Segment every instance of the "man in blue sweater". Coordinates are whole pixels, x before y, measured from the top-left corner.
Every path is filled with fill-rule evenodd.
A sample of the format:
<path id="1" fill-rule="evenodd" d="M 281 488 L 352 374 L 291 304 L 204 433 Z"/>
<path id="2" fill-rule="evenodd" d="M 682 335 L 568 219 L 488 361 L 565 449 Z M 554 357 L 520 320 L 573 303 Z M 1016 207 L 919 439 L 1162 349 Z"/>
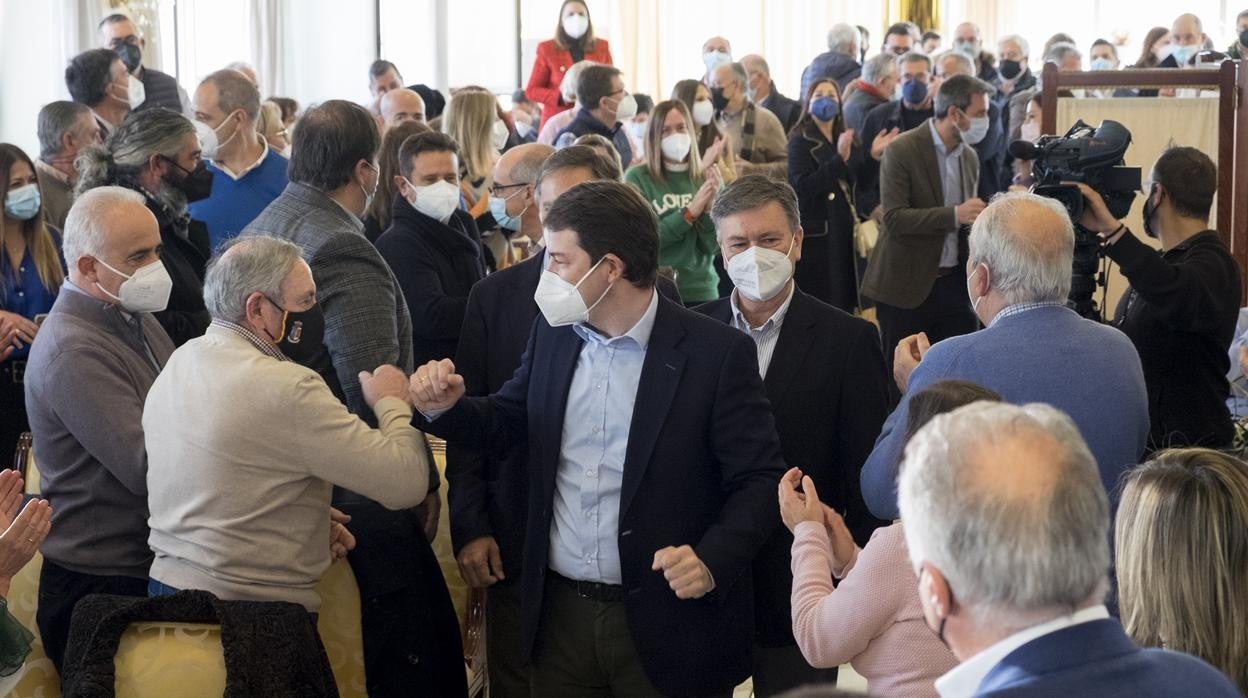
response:
<path id="1" fill-rule="evenodd" d="M 207 167 L 213 174 L 212 194 L 207 198 L 191 204 L 189 208 L 192 218 L 205 222 L 213 250 L 237 235 L 285 190 L 288 181 L 287 172 L 288 160 L 270 148 L 255 128 L 261 104 L 258 88 L 241 73 L 227 69 L 209 74 L 195 91 L 192 104 Z"/>
<path id="2" fill-rule="evenodd" d="M 1071 415 L 1095 457 L 1105 489 L 1113 493 L 1119 474 L 1138 463 L 1149 432 L 1148 399 L 1139 356 L 1129 339 L 1119 330 L 1087 320 L 1065 307 L 1071 281 L 1074 230 L 1066 210 L 1055 201 L 1025 192 L 1000 196 L 976 220 L 969 240 L 968 295 L 985 330 L 945 340 L 930 347 L 923 332 L 901 341 L 894 357 L 894 376 L 904 396 L 886 424 L 860 475 L 864 498 L 875 517 L 898 518 L 896 480 L 904 444 L 909 396 L 942 379 L 963 379 L 991 388 L 1013 403 L 1045 402 Z"/>

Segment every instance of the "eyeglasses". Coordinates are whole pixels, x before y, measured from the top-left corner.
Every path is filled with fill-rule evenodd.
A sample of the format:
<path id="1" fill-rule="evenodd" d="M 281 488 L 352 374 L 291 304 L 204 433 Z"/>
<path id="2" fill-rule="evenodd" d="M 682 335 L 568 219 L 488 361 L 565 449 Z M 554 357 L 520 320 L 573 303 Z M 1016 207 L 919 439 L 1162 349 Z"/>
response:
<path id="1" fill-rule="evenodd" d="M 491 194 L 494 196 L 501 196 L 504 190 L 519 187 L 528 186 L 532 183 L 526 182 L 518 182 L 520 183 L 506 184 L 493 184 L 491 188 Z"/>

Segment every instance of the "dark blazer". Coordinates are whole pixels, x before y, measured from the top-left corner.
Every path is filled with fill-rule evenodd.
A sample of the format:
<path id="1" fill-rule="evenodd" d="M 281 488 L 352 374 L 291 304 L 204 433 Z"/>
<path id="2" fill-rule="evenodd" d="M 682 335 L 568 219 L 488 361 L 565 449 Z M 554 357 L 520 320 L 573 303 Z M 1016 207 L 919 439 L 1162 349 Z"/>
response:
<path id="1" fill-rule="evenodd" d="M 966 228 L 957 225 L 954 207 L 945 206 L 942 179 L 938 166 L 931 128 L 925 124 L 899 136 L 885 151 L 881 166 L 880 186 L 884 218 L 878 241 L 864 275 L 862 293 L 874 300 L 904 309 L 915 309 L 926 299 L 938 275 L 940 258 L 946 234 L 957 232 L 964 237 L 959 248 L 964 248 Z M 968 147 L 961 152 L 963 198 L 971 198 L 978 189 L 979 163 L 975 150 Z"/>
<path id="2" fill-rule="evenodd" d="M 802 106 L 800 102 L 789 98 L 778 92 L 774 82 L 772 80 L 768 97 L 763 102 L 761 106 L 770 111 L 778 118 L 786 135 L 790 132 L 802 114 Z"/>
<path id="3" fill-rule="evenodd" d="M 392 209 L 391 225 L 376 241 L 377 250 L 393 272 L 402 291 L 411 315 L 413 360 L 415 366 L 455 355 L 470 290 L 474 284 L 486 276 L 479 233 L 469 213 L 456 209 L 445 224 L 417 211 L 403 197 L 396 197 Z"/>
<path id="4" fill-rule="evenodd" d="M 179 113 L 186 114 L 188 110 L 184 96 L 184 92 L 174 77 L 160 71 L 149 68 L 143 66 L 138 77 L 144 86 L 145 101 L 133 111 L 142 111 L 147 109 L 160 108 Z"/>
<path id="5" fill-rule="evenodd" d="M 1159 649 L 1140 649 L 1132 643 L 1117 620 L 1103 619 L 1071 626 L 1035 639 L 1014 650 L 999 662 L 982 681 L 975 695 L 984 696 L 1089 698 L 1191 696 L 1231 698 L 1240 694 L 1222 673 L 1198 658 L 1182 653 Z"/>
<path id="6" fill-rule="evenodd" d="M 849 162 L 845 162 L 837 150 L 836 144 L 828 141 L 813 121 L 808 121 L 790 135 L 788 146 L 788 181 L 797 194 L 802 228 L 804 233 L 802 257 L 797 264 L 795 276 L 800 287 L 818 299 L 844 311 L 851 312 L 858 306 L 857 257 L 854 246 L 855 211 L 851 202 L 861 149 L 855 146 Z"/>
<path id="7" fill-rule="evenodd" d="M 879 96 L 859 86 L 850 90 L 843 101 L 843 110 L 846 126 L 856 131 L 859 141 L 869 147 L 874 134 L 869 139 L 862 130 L 868 113 L 878 106 L 890 102 L 887 98 Z M 863 82 L 859 80 L 853 85 L 859 85 Z"/>
<path id="8" fill-rule="evenodd" d="M 649 678 L 666 695 L 706 695 L 730 690 L 750 673 L 753 593 L 750 565 L 763 544 L 779 524 L 776 488 L 784 467 L 770 411 L 758 373 L 754 343 L 740 332 L 660 298 L 639 384 L 624 465 L 618 537 L 626 609 L 631 637 Z M 453 442 L 484 443 L 530 437 L 527 474 L 531 484 L 522 577 L 522 620 L 525 653 L 531 654 L 541 617 L 558 459 L 568 393 L 583 343 L 571 327 L 553 328 L 540 318 L 534 324 L 521 365 L 512 378 L 491 398 L 466 398 L 424 428 Z M 710 594 L 698 600 L 678 600 L 662 575 L 651 570 L 654 554 L 661 547 L 691 545 L 718 584 Z"/>
<path id="9" fill-rule="evenodd" d="M 457 555 L 464 545 L 483 536 L 493 536 L 499 547 L 507 584 L 520 579 L 528 487 L 527 465 L 528 451 L 527 438 L 500 449 L 478 448 L 455 442 L 447 444 L 448 500 L 452 546 Z M 498 392 L 519 366 L 523 353 L 539 311 L 533 297 L 543 270 L 542 252 L 487 277 L 471 289 L 454 361 L 457 372 L 464 378 L 467 396 L 486 396 Z M 678 304 L 682 301 L 674 283 L 661 275 L 655 287 L 667 298 Z"/>
<path id="10" fill-rule="evenodd" d="M 888 378 L 876 327 L 817 300 L 798 288 L 794 292 L 763 384 L 776 422 L 785 464 L 800 468 L 813 479 L 822 500 L 842 514 L 858 545 L 865 545 L 874 529 L 887 523 L 870 515 L 860 489 L 860 472 L 888 413 Z M 793 535 L 783 527 L 779 527 L 754 563 L 757 631 L 763 646 L 785 646 L 794 644 L 790 604 L 792 580 L 790 557 Z M 698 306 L 697 311 L 729 325 L 733 319 L 729 297 Z"/>
<path id="11" fill-rule="evenodd" d="M 166 309 L 154 314 L 176 347 L 203 335 L 212 320 L 203 298 L 203 286 L 210 249 L 207 227 L 200 221 L 187 218 L 176 219 L 166 207 L 149 196 L 140 189 L 135 189 L 144 195 L 147 207 L 157 219 L 161 237 L 161 260 L 173 282 Z"/>
<path id="12" fill-rule="evenodd" d="M 605 125 L 590 113 L 588 109 L 581 109 L 571 123 L 556 135 L 556 143 L 567 133 L 574 139 L 587 134 L 598 134 L 612 141 L 626 169 L 633 158 L 632 148 L 626 130 L 617 123 L 612 128 Z"/>

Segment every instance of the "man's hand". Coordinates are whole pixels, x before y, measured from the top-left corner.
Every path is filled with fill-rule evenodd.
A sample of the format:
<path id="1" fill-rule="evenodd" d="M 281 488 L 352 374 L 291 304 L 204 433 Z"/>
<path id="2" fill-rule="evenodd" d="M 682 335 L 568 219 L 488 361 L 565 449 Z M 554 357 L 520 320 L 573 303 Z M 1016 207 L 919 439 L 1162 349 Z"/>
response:
<path id="1" fill-rule="evenodd" d="M 813 481 L 807 476 L 803 476 L 801 470 L 795 467 L 789 469 L 781 479 L 779 485 L 779 505 L 782 521 L 790 532 L 794 532 L 797 525 L 805 521 L 824 522 L 824 514 Z M 804 488 L 802 492 L 796 491 L 799 484 Z"/>
<path id="2" fill-rule="evenodd" d="M 482 536 L 471 541 L 463 547 L 457 557 L 457 561 L 461 575 L 471 588 L 485 588 L 505 579 L 499 547 L 493 536 Z"/>
<path id="3" fill-rule="evenodd" d="M 438 491 L 434 490 L 429 492 L 425 499 L 417 507 L 421 521 L 422 529 L 428 541 L 432 544 L 437 533 L 441 508 L 441 500 Z"/>
<path id="4" fill-rule="evenodd" d="M 921 332 L 902 339 L 895 348 L 893 373 L 895 382 L 903 394 L 907 391 L 909 378 L 912 373 L 924 357 L 930 348 L 930 343 L 925 333 Z"/>
<path id="5" fill-rule="evenodd" d="M 955 211 L 957 223 L 961 225 L 969 225 L 974 223 L 977 218 L 987 205 L 981 199 L 975 197 L 965 201 L 955 207 Z"/>
<path id="6" fill-rule="evenodd" d="M 822 508 L 824 517 L 824 524 L 830 539 L 833 559 L 834 568 L 842 570 L 852 560 L 856 545 L 841 515 L 833 509 L 825 504 Z"/>
<path id="7" fill-rule="evenodd" d="M 848 163 L 850 162 L 855 135 L 854 129 L 846 129 L 837 140 L 837 151 L 843 162 Z"/>
<path id="8" fill-rule="evenodd" d="M 361 371 L 358 376 L 365 402 L 370 409 L 374 408 L 377 402 L 385 397 L 395 397 L 411 405 L 410 393 L 408 389 L 408 380 L 404 373 L 396 367 L 391 365 L 384 365 L 379 367 L 373 372 Z"/>
<path id="9" fill-rule="evenodd" d="M 354 549 L 356 545 L 356 540 L 344 525 L 351 520 L 351 516 L 332 507 L 330 507 L 330 544 L 331 560 L 335 561 L 345 558 L 348 552 Z"/>
<path id="10" fill-rule="evenodd" d="M 870 152 L 872 158 L 878 161 L 882 159 L 885 148 L 899 136 L 901 132 L 897 126 L 890 130 L 881 130 L 875 137 L 872 142 Z"/>
<path id="11" fill-rule="evenodd" d="M 696 555 L 691 546 L 685 545 L 678 547 L 666 547 L 656 551 L 652 565 L 652 570 L 661 571 L 678 598 L 684 600 L 700 598 L 714 589 L 715 585 L 709 570 Z"/>
<path id="12" fill-rule="evenodd" d="M 1110 213 L 1106 204 L 1100 194 L 1086 184 L 1073 182 L 1063 182 L 1063 184 L 1073 185 L 1079 188 L 1085 203 L 1079 224 L 1084 228 L 1104 236 L 1111 234 L 1118 229 L 1120 222 Z"/>
<path id="13" fill-rule="evenodd" d="M 455 405 L 465 394 L 464 378 L 456 373 L 453 362 L 447 358 L 439 361 L 432 361 L 418 368 L 411 378 L 410 389 L 414 406 L 421 412 L 426 414 L 446 410 Z"/>

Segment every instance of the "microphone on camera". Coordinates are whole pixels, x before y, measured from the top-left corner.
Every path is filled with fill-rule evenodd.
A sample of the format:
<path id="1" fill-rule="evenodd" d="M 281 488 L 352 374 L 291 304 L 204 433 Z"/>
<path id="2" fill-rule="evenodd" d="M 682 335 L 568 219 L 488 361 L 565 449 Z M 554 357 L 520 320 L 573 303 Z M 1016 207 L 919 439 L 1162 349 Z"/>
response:
<path id="1" fill-rule="evenodd" d="M 1008 153 L 1017 160 L 1034 160 L 1039 150 L 1035 144 L 1026 140 L 1015 140 L 1008 147 Z"/>

